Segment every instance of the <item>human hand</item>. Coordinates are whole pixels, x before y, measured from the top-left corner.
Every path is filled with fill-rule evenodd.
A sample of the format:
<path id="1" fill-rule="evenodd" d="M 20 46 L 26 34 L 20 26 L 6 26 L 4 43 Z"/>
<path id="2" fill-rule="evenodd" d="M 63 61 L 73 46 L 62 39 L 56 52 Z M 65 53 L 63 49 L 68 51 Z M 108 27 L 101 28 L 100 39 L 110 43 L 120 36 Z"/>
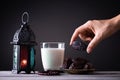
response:
<path id="1" fill-rule="evenodd" d="M 119 23 L 118 25 L 119 21 L 120 21 L 120 14 L 118 19 L 118 16 L 114 18 L 106 20 L 90 20 L 88 21 L 84 24 L 75 29 L 75 30 L 71 38 L 70 45 L 72 44 L 75 39 L 79 36 L 83 41 L 85 41 L 89 42 L 87 49 L 87 52 L 90 53 L 102 40 L 108 37 L 118 30 L 119 28 L 120 30 L 120 26 L 118 28 Z"/>

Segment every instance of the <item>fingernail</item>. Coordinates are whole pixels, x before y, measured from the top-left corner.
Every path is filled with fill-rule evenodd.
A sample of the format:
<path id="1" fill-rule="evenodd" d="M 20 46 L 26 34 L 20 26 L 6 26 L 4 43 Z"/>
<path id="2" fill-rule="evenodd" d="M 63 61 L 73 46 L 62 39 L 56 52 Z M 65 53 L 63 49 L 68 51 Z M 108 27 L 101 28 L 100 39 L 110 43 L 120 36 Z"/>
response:
<path id="1" fill-rule="evenodd" d="M 90 48 L 87 48 L 87 53 L 90 54 L 91 50 Z"/>
<path id="2" fill-rule="evenodd" d="M 70 42 L 70 45 L 72 45 L 72 42 Z"/>

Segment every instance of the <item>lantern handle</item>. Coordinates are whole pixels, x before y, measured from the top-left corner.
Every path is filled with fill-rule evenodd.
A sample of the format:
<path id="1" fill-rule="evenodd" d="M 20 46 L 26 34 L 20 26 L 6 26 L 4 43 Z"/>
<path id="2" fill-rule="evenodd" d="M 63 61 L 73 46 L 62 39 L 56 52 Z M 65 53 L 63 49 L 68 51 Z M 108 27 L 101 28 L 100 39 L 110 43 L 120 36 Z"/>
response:
<path id="1" fill-rule="evenodd" d="M 24 24 L 28 23 L 29 19 L 29 15 L 28 12 L 24 12 L 22 15 L 22 23 Z M 25 16 L 26 16 L 26 17 L 25 18 Z"/>

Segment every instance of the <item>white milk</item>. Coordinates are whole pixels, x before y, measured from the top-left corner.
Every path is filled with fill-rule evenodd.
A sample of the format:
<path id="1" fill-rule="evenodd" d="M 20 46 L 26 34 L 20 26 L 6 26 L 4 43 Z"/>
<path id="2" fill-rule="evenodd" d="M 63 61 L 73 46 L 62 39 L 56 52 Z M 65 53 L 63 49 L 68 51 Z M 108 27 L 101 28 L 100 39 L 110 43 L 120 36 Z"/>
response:
<path id="1" fill-rule="evenodd" d="M 43 67 L 45 71 L 48 70 L 59 70 L 63 63 L 64 57 L 64 48 L 41 48 L 41 54 Z"/>

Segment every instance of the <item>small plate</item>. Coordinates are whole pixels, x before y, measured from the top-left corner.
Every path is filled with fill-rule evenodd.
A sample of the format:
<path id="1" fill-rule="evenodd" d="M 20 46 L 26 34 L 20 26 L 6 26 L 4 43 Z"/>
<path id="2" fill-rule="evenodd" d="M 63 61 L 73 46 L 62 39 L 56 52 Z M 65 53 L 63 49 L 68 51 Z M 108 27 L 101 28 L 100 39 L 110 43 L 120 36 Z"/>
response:
<path id="1" fill-rule="evenodd" d="M 86 74 L 91 73 L 95 71 L 95 69 L 65 69 L 64 71 L 70 74 Z"/>

